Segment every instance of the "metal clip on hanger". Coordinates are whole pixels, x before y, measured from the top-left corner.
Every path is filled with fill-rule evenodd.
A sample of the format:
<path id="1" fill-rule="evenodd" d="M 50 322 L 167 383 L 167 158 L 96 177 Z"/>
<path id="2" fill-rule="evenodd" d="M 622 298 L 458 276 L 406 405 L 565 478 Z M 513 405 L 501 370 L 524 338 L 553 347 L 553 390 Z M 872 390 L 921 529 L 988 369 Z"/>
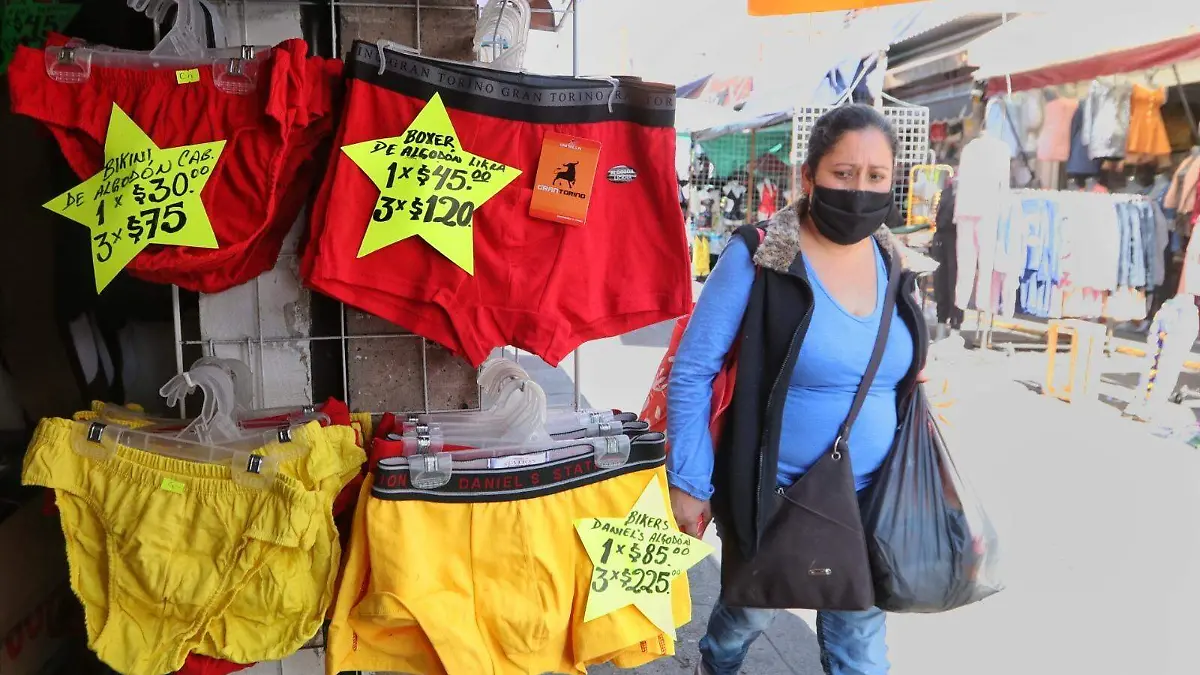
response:
<path id="1" fill-rule="evenodd" d="M 255 48 L 251 46 L 241 46 L 241 56 L 215 62 L 212 65 L 214 84 L 222 91 L 233 94 L 244 95 L 255 91 L 261 61 L 255 59 Z"/>

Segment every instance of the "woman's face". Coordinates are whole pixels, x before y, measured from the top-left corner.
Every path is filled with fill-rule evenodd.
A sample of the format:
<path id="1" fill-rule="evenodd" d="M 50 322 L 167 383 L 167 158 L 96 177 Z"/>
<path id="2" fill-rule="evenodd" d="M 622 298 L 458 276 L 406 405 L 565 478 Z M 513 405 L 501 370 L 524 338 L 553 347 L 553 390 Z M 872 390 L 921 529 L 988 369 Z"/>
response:
<path id="1" fill-rule="evenodd" d="M 889 139 L 886 134 L 874 127 L 861 130 L 845 132 L 829 152 L 820 161 L 813 176 L 807 164 L 802 171 L 803 187 L 807 194 L 811 194 L 813 183 L 828 188 L 877 192 L 889 192 L 893 185 L 894 157 Z"/>

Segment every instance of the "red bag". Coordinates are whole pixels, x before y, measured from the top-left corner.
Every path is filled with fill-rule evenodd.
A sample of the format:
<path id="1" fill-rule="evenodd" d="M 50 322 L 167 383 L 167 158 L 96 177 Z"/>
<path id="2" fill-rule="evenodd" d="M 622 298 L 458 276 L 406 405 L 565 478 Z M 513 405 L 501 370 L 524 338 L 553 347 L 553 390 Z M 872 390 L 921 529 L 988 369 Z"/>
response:
<path id="1" fill-rule="evenodd" d="M 675 357 L 691 316 L 688 314 L 677 319 L 667 351 L 659 365 L 654 381 L 639 417 L 650 424 L 650 431 L 665 433 L 667 425 L 667 388 Z M 714 379 L 710 413 L 710 432 L 715 450 L 722 427 L 721 420 L 732 401 L 736 379 L 736 343 L 728 354 L 720 370 Z M 765 232 L 760 228 L 758 232 L 760 245 L 765 237 Z M 669 453 L 670 444 L 668 439 L 667 448 Z"/>

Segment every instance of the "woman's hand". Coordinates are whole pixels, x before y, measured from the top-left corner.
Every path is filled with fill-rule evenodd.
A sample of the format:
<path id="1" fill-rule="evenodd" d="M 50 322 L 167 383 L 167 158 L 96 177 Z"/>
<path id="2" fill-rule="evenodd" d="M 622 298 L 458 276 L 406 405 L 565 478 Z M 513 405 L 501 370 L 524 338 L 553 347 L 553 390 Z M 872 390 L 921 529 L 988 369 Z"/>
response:
<path id="1" fill-rule="evenodd" d="M 671 507 L 677 523 L 681 531 L 696 538 L 701 538 L 711 518 L 711 508 L 709 502 L 698 499 L 675 487 L 671 487 L 669 491 Z"/>

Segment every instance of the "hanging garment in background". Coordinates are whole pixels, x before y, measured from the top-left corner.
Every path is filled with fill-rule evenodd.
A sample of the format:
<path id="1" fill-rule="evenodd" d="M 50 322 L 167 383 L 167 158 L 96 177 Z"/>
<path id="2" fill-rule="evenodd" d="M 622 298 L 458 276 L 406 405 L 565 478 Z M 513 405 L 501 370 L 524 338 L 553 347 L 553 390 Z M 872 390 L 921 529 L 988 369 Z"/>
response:
<path id="1" fill-rule="evenodd" d="M 1129 287 L 1121 287 L 1109 294 L 1105 300 L 1102 316 L 1115 322 L 1122 322 L 1141 321 L 1145 319 L 1147 310 L 1146 295 L 1143 290 Z"/>
<path id="2" fill-rule="evenodd" d="M 1061 189 L 1062 162 L 1037 160 L 1035 164 L 1036 177 L 1039 183 L 1039 187 L 1046 189 L 1053 190 Z"/>
<path id="3" fill-rule="evenodd" d="M 1094 160 L 1090 157 L 1088 148 L 1083 131 L 1085 111 L 1082 105 L 1076 107 L 1071 120 L 1070 133 L 1070 146 L 1066 170 L 1068 175 L 1075 176 L 1092 176 L 1098 174 L 1100 170 L 1100 161 Z"/>
<path id="4" fill-rule="evenodd" d="M 956 185 L 952 183 L 943 193 L 939 202 L 936 218 L 936 227 L 931 244 L 931 256 L 940 263 L 934 274 L 934 295 L 939 323 L 948 323 L 952 329 L 960 329 L 963 319 L 963 312 L 955 304 L 955 288 L 958 264 L 957 253 L 958 228 L 953 218 L 956 198 Z"/>
<path id="5" fill-rule="evenodd" d="M 1200 152 L 1193 148 L 1193 152 L 1182 161 L 1172 176 L 1169 188 L 1163 198 L 1163 207 L 1169 217 L 1174 217 L 1183 203 L 1188 201 L 1187 196 L 1193 192 L 1195 187 L 1197 178 L 1200 177 Z"/>
<path id="6" fill-rule="evenodd" d="M 709 237 L 705 234 L 699 234 L 693 237 L 692 254 L 692 272 L 694 278 L 706 278 L 710 272 L 710 252 Z"/>
<path id="7" fill-rule="evenodd" d="M 1088 148 L 1090 159 L 1119 159 L 1125 156 L 1127 139 L 1130 125 L 1130 98 L 1132 89 L 1127 85 L 1111 85 L 1094 79 L 1084 102 L 1083 139 Z"/>
<path id="8" fill-rule="evenodd" d="M 1039 137 L 1045 121 L 1044 111 L 1046 103 L 1042 90 L 1033 90 L 1019 94 L 1020 115 L 1018 127 L 1022 150 L 1028 158 L 1034 158 L 1038 151 Z"/>
<path id="9" fill-rule="evenodd" d="M 1122 236 L 1121 225 L 1114 205 L 1109 199 L 1081 196 L 1076 207 L 1076 228 L 1073 239 L 1077 260 L 1077 273 L 1075 281 L 1077 285 L 1102 291 L 1114 291 L 1119 285 L 1119 272 L 1122 254 Z"/>
<path id="10" fill-rule="evenodd" d="M 1015 227 L 1019 236 L 1024 238 L 1025 258 L 1020 277 L 1017 304 L 1025 313 L 1041 317 L 1052 316 L 1054 290 L 1060 279 L 1060 260 L 1064 253 L 1061 232 L 1059 210 L 1055 199 L 1022 199 L 1019 209 L 1014 210 L 1014 216 L 1017 220 Z"/>
<path id="11" fill-rule="evenodd" d="M 778 186 L 771 179 L 767 179 L 759 183 L 759 201 L 757 213 L 758 221 L 766 220 L 775 215 L 779 208 L 779 198 L 780 194 Z"/>
<path id="12" fill-rule="evenodd" d="M 1125 202 L 1115 204 L 1119 226 L 1121 249 L 1117 283 L 1118 287 L 1145 288 L 1147 280 L 1146 256 L 1144 252 L 1142 218 L 1143 214 L 1134 203 Z"/>
<path id="13" fill-rule="evenodd" d="M 1022 147 L 1021 118 L 1021 106 L 1016 94 L 1011 97 L 1000 97 L 994 98 L 987 103 L 985 121 L 985 133 L 1003 142 L 1007 148 L 1009 159 L 1019 156 Z"/>
<path id="14" fill-rule="evenodd" d="M 1196 203 L 1197 186 L 1200 181 L 1200 155 L 1193 154 L 1182 162 L 1175 174 L 1172 183 L 1163 201 L 1164 209 L 1174 213 L 1176 224 L 1176 232 L 1183 236 L 1190 236 L 1192 232 L 1193 213 Z"/>
<path id="15" fill-rule="evenodd" d="M 994 219 L 999 217 L 1005 197 L 1010 186 L 1010 158 L 1007 147 L 989 132 L 970 142 L 964 149 L 960 160 L 956 203 L 954 212 L 956 220 L 965 217 L 986 217 Z"/>
<path id="16" fill-rule="evenodd" d="M 1042 200 L 1030 200 L 1008 199 L 1009 204 L 998 221 L 992 266 L 991 294 L 977 293 L 977 309 L 996 312 L 1011 318 L 1015 313 L 1018 286 L 1026 265 L 1028 245 L 1030 239 L 1026 208 L 1031 214 L 1040 212 Z M 988 305 L 979 305 L 979 297 L 988 299 Z"/>
<path id="17" fill-rule="evenodd" d="M 1170 155 L 1171 149 L 1161 109 L 1167 98 L 1166 87 L 1153 89 L 1135 83 L 1131 92 L 1130 125 L 1126 148 L 1126 160 L 1131 163 L 1147 163 L 1156 162 Z"/>
<path id="18" fill-rule="evenodd" d="M 722 209 L 724 219 L 732 223 L 744 224 L 746 217 L 746 207 L 747 187 L 740 182 L 731 180 L 725 184 L 722 193 Z"/>
<path id="19" fill-rule="evenodd" d="M 973 293 L 977 304 L 987 305 L 991 298 L 991 286 L 998 222 L 1007 199 L 1010 176 L 1010 159 L 1009 148 L 989 131 L 969 143 L 964 150 L 960 161 L 954 217 L 959 226 L 956 250 L 958 261 L 955 288 L 955 305 L 961 309 L 970 309 Z"/>
<path id="20" fill-rule="evenodd" d="M 998 216 L 986 217 L 965 216 L 957 219 L 958 235 L 956 243 L 957 271 L 955 286 L 955 305 L 960 309 L 964 310 L 972 308 L 974 299 L 974 307 L 981 310 L 986 310 L 992 299 L 992 286 L 994 263 L 997 246 Z"/>
<path id="21" fill-rule="evenodd" d="M 1070 158 L 1072 134 L 1072 120 L 1080 105 L 1077 99 L 1066 97 L 1061 97 L 1047 103 L 1044 112 L 1044 120 L 1038 140 L 1037 159 L 1046 162 L 1065 162 Z"/>

